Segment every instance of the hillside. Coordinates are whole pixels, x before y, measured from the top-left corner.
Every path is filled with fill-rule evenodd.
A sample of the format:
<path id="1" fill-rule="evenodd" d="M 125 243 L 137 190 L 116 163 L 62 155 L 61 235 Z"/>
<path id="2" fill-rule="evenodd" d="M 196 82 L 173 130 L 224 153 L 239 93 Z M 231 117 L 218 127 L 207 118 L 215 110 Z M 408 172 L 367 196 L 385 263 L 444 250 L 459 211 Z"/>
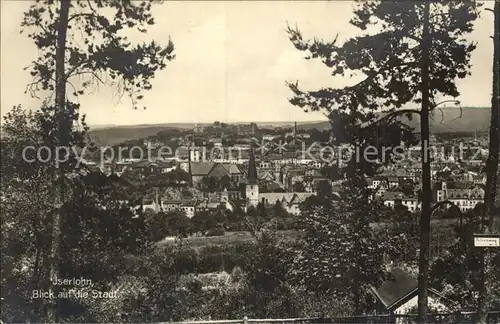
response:
<path id="1" fill-rule="evenodd" d="M 486 131 L 489 129 L 491 113 L 491 108 L 482 107 L 480 108 L 465 108 L 461 109 L 453 108 L 443 108 L 444 120 L 440 111 L 435 111 L 433 114 L 433 118 L 431 122 L 431 131 L 436 133 L 453 132 L 464 132 L 468 131 L 472 132 L 477 131 Z M 414 126 L 419 126 L 419 119 L 414 120 Z"/>
<path id="2" fill-rule="evenodd" d="M 207 126 L 213 124 L 205 123 L 167 123 L 163 124 L 137 125 L 126 126 L 114 125 L 101 125 L 91 126 L 91 135 L 98 145 L 112 145 L 121 143 L 128 140 L 132 140 L 141 138 L 145 138 L 149 136 L 156 135 L 159 131 L 167 129 L 192 129 L 196 126 Z M 293 127 L 294 122 L 257 122 L 256 124 L 261 127 Z M 248 124 L 251 122 L 235 122 L 234 125 L 243 124 Z M 302 124 L 298 123 L 298 127 Z"/>
<path id="3" fill-rule="evenodd" d="M 167 128 L 173 128 L 163 125 L 146 125 L 142 126 L 116 126 L 109 128 L 100 128 L 91 130 L 91 136 L 94 141 L 99 145 L 103 146 L 108 145 L 113 145 L 121 143 L 130 140 L 138 139 L 143 138 L 154 135 L 163 130 Z"/>

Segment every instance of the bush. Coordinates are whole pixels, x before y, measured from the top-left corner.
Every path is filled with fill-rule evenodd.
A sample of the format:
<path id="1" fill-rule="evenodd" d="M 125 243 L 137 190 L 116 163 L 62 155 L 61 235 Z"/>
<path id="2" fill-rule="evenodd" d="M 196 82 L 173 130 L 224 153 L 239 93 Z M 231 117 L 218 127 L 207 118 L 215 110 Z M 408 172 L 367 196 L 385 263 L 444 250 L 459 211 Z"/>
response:
<path id="1" fill-rule="evenodd" d="M 217 227 L 210 229 L 207 231 L 206 236 L 210 236 L 208 237 L 215 236 L 223 236 L 225 234 L 225 230 L 223 226 L 222 225 L 218 225 Z"/>
<path id="2" fill-rule="evenodd" d="M 194 249 L 184 249 L 176 254 L 174 258 L 174 266 L 176 273 L 183 274 L 192 273 L 197 271 L 197 265 L 199 260 L 199 256 L 198 252 Z"/>
<path id="3" fill-rule="evenodd" d="M 197 248 L 185 247 L 180 251 L 177 252 L 174 258 L 175 262 L 175 268 L 177 273 L 185 274 L 190 273 L 204 273 L 217 272 L 223 270 L 228 270 L 238 266 L 242 268 L 249 262 L 247 257 L 255 247 L 253 243 L 245 242 L 246 243 L 230 244 L 226 244 L 220 245 L 216 244 L 212 244 Z M 167 254 L 172 253 L 169 250 Z"/>

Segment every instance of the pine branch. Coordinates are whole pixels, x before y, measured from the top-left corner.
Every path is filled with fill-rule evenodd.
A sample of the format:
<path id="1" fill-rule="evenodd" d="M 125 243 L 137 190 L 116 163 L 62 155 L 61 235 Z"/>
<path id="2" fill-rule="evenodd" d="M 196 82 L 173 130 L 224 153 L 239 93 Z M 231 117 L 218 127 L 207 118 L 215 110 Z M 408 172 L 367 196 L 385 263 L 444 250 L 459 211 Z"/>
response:
<path id="1" fill-rule="evenodd" d="M 405 109 L 403 110 L 398 110 L 391 112 L 383 117 L 375 121 L 371 121 L 367 122 L 361 124 L 361 127 L 364 128 L 370 127 L 380 123 L 386 121 L 389 123 L 396 118 L 402 115 L 411 114 L 415 114 L 420 115 L 421 111 L 417 109 Z"/>

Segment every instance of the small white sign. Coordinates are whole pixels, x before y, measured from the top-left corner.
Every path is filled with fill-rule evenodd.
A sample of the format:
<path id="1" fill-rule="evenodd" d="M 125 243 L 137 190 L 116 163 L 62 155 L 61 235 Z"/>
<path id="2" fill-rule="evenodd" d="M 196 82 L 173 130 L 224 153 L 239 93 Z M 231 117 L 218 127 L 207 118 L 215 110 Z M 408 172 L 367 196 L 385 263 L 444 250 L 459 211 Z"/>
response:
<path id="1" fill-rule="evenodd" d="M 484 236 L 482 237 L 474 237 L 474 246 L 477 247 L 500 247 L 500 238 L 495 236 L 489 237 Z"/>

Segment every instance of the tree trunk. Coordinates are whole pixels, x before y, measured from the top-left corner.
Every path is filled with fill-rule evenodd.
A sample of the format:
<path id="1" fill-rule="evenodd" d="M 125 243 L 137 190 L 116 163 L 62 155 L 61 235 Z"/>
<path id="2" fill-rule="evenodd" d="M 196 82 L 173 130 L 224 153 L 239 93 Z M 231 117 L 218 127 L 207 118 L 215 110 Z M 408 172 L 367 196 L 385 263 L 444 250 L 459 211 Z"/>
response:
<path id="1" fill-rule="evenodd" d="M 68 136 L 64 133 L 67 129 L 67 120 L 65 112 L 66 104 L 66 86 L 65 63 L 66 41 L 67 35 L 70 0 L 61 0 L 60 3 L 56 55 L 56 80 L 55 89 L 56 95 L 55 116 L 57 117 L 58 129 L 59 145 L 63 146 L 67 144 Z M 56 172 L 56 183 L 54 195 L 54 200 L 55 210 L 52 220 L 52 230 L 50 251 L 49 264 L 49 291 L 53 291 L 55 296 L 57 297 L 57 286 L 53 285 L 53 280 L 59 276 L 59 267 L 61 236 L 63 196 L 64 170 L 60 168 Z M 58 320 L 57 308 L 58 308 L 57 298 L 50 299 L 47 309 L 47 321 L 55 324 Z"/>
<path id="2" fill-rule="evenodd" d="M 493 63 L 493 72 L 491 122 L 489 136 L 489 152 L 486 164 L 487 180 L 484 201 L 484 218 L 482 221 L 484 233 L 493 233 L 495 200 L 497 192 L 499 161 L 500 133 L 500 47 L 500 2 L 495 0 L 494 11 L 494 31 L 493 40 L 494 44 Z M 490 273 L 490 260 L 488 252 L 482 249 L 480 258 L 483 266 L 481 270 L 481 284 L 479 293 L 478 318 L 479 323 L 487 323 L 487 308 L 489 292 L 489 288 L 488 277 Z"/>
<path id="3" fill-rule="evenodd" d="M 38 230 L 40 227 L 39 222 L 34 222 L 33 227 L 34 225 L 35 237 L 35 259 L 33 267 L 33 271 L 32 284 L 33 289 L 40 289 L 41 267 L 42 269 L 43 263 L 42 257 L 45 252 L 43 245 L 43 240 L 42 233 Z M 42 300 L 38 299 L 34 299 L 32 302 L 33 312 L 39 315 L 40 307 Z"/>
<path id="4" fill-rule="evenodd" d="M 485 193 L 485 214 L 487 218 L 485 221 L 487 227 L 486 230 L 493 231 L 494 221 L 494 216 L 493 212 L 495 205 L 495 200 L 497 192 L 499 166 L 500 162 L 499 158 L 500 142 L 500 2 L 497 0 L 494 6 L 494 37 L 493 76 L 492 97 L 491 122 L 489 134 L 490 139 L 489 144 L 489 155 L 486 163 L 487 177 L 487 181 Z"/>
<path id="5" fill-rule="evenodd" d="M 422 51 L 421 71 L 422 75 L 421 88 L 422 99 L 421 116 L 421 131 L 422 159 L 422 208 L 420 222 L 420 245 L 419 264 L 418 287 L 418 323 L 427 323 L 428 298 L 429 264 L 430 227 L 432 193 L 431 188 L 430 156 L 429 143 L 430 134 L 429 119 L 430 103 L 429 80 L 429 51 L 431 44 L 429 29 L 430 1 L 425 1 L 424 7 L 423 28 L 422 41 L 421 45 Z"/>

